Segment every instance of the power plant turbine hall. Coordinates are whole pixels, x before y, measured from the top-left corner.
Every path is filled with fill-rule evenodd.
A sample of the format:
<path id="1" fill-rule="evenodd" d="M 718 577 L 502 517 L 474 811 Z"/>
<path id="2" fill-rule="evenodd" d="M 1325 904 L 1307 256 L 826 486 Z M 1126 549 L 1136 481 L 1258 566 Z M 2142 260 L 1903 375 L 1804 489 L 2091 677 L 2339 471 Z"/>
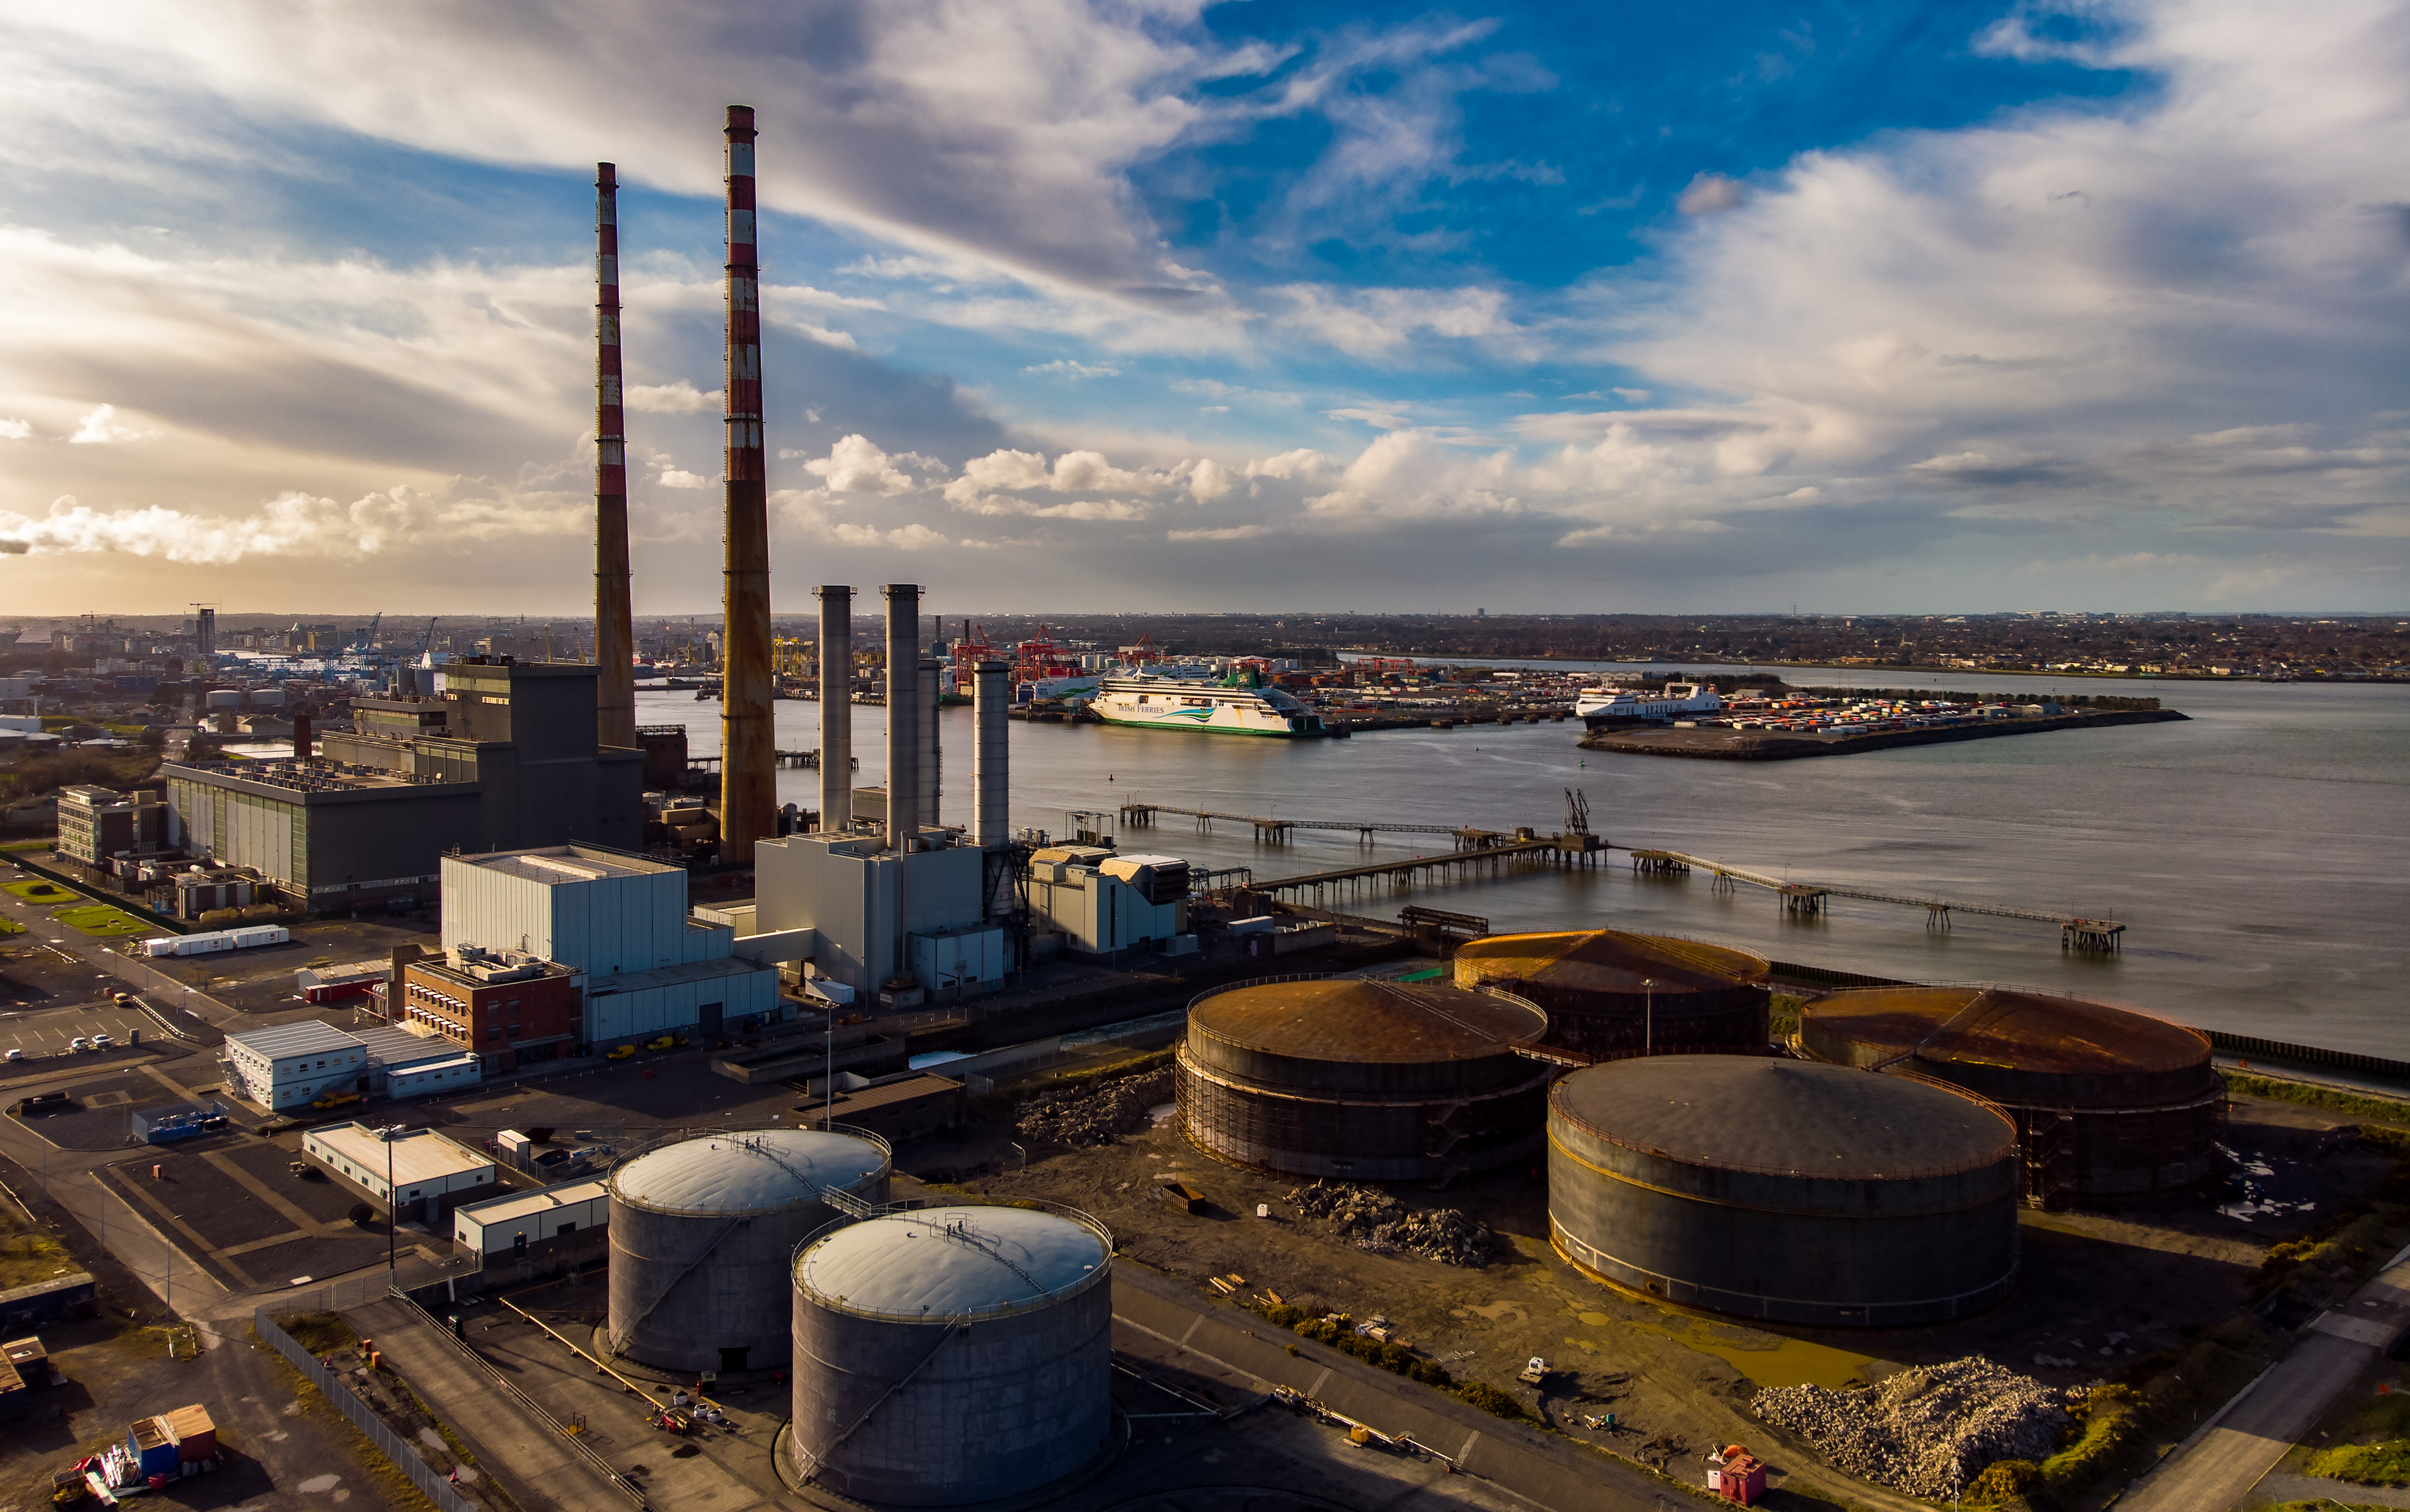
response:
<path id="1" fill-rule="evenodd" d="M 777 807 L 771 613 L 769 602 L 765 456 L 763 443 L 754 157 L 756 135 L 751 107 L 729 106 L 726 127 L 727 210 L 725 427 L 725 635 L 722 661 L 722 723 L 721 861 L 734 866 L 751 866 L 756 840 L 773 833 Z"/>
<path id="2" fill-rule="evenodd" d="M 636 747 L 632 608 L 622 382 L 615 165 L 598 163 L 596 187 L 597 351 L 596 356 L 597 415 L 595 643 L 599 746 L 631 748 Z"/>

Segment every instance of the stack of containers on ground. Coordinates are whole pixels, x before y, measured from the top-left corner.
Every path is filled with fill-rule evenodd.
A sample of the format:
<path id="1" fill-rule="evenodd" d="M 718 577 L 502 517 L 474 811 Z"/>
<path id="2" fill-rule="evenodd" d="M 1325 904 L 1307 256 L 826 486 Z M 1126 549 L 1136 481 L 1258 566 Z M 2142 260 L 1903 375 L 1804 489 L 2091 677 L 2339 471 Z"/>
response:
<path id="1" fill-rule="evenodd" d="M 609 1346 L 649 1365 L 674 1370 L 733 1372 L 783 1366 L 789 1326 L 788 1265 L 798 1243 L 837 1215 L 823 1199 L 832 1190 L 875 1205 L 885 1201 L 890 1172 L 890 1147 L 874 1134 L 842 1127 L 833 1131 L 773 1128 L 692 1137 L 630 1156 L 615 1165 L 606 1184 L 609 1199 Z"/>
<path id="2" fill-rule="evenodd" d="M 1357 1180 L 1430 1180 L 1503 1166 L 1529 1156 L 1539 1147 L 1549 1067 L 1517 1053 L 1543 1036 L 1546 1015 L 1521 998 L 1438 984 L 1335 978 L 1237 984 L 1195 998 L 1174 1071 L 1178 1114 L 1183 1134 L 1202 1150 L 1238 1165 L 1299 1176 Z"/>
<path id="3" fill-rule="evenodd" d="M 1503 988 L 1537 1004 L 1548 1016 L 1546 1043 L 1594 1062 L 1644 1054 L 1765 1054 L 1768 1048 L 1769 962 L 1744 952 L 1687 940 L 1607 930 L 1490 936 L 1464 943 L 1455 955 L 1454 979 L 1458 986 Z"/>
<path id="4" fill-rule="evenodd" d="M 2017 1271 L 2020 1182 L 2013 1122 L 1982 1099 L 1937 1083 L 1777 1057 L 1651 1056 L 1587 1067 L 1558 1082 L 1549 1094 L 1549 1197 L 1552 1240 L 1561 1255 L 1597 1278 L 1653 1298 L 1764 1321 L 1819 1327 L 1898 1327 L 1965 1316 L 1994 1305 L 2012 1290 Z"/>
<path id="5" fill-rule="evenodd" d="M 2194 1188 L 2214 1171 L 2224 1092 L 2207 1036 L 2183 1025 L 2100 1003 L 1994 988 L 1918 986 L 1837 993 L 1802 1010 L 1799 1048 L 1822 1061 L 1927 1076 L 1976 1093 L 2006 1109 L 2019 1124 L 2028 1199 L 2040 1204 L 2143 1199 Z"/>

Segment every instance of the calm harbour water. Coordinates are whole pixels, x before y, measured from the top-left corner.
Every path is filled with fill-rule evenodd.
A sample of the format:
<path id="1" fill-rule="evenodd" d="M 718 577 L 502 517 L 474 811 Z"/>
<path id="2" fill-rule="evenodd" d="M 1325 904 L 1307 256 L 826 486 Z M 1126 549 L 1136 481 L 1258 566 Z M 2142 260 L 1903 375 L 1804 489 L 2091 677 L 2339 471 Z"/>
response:
<path id="1" fill-rule="evenodd" d="M 1947 932 L 1927 929 L 1923 909 L 1837 898 L 1822 919 L 1789 920 L 1762 889 L 1718 895 L 1706 878 L 1637 878 L 1620 854 L 1594 872 L 1552 871 L 1330 901 L 1332 907 L 1386 917 L 1409 901 L 1485 916 L 1500 930 L 1609 926 L 1689 935 L 1803 963 L 1908 979 L 1995 981 L 2083 993 L 2199 1024 L 2294 1041 L 2410 1059 L 2403 934 L 2410 909 L 2410 686 L 2168 683 L 2082 678 L 2064 691 L 2157 695 L 2191 720 L 1763 764 L 1609 755 L 1577 749 L 1575 723 L 1383 733 L 1344 741 L 1294 742 L 1081 726 L 1012 724 L 1014 823 L 1063 835 L 1068 809 L 1115 809 L 1128 799 L 1290 818 L 1561 828 L 1569 786 L 1588 793 L 1593 829 L 1619 846 L 1663 847 L 1793 879 L 2114 918 L 2129 924 L 2123 953 L 2104 958 L 2062 953 L 2054 925 L 1961 914 Z M 1124 830 L 1122 849 L 1181 854 L 1204 866 L 1251 865 L 1259 879 L 1422 853 L 1445 836 L 1394 836 L 1362 848 L 1352 835 L 1299 834 L 1291 845 L 1258 847 L 1243 824 L 1200 835 L 1185 818 L 1168 817 L 1154 829 Z M 1790 682 L 2043 693 L 2045 678 L 1783 668 Z M 693 754 L 718 750 L 718 705 L 684 692 L 640 691 L 640 721 L 688 724 Z M 970 709 L 944 711 L 944 821 L 968 821 Z M 883 710 L 853 710 L 860 784 L 883 781 Z M 777 705 L 781 749 L 819 745 L 817 704 Z M 817 773 L 782 771 L 781 798 L 817 807 Z"/>

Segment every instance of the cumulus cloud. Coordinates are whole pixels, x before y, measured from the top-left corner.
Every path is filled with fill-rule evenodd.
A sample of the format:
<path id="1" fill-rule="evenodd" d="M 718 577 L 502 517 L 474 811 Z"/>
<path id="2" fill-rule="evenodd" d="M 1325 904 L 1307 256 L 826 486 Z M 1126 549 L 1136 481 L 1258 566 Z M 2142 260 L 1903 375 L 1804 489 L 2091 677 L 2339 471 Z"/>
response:
<path id="1" fill-rule="evenodd" d="M 68 440 L 74 444 L 112 444 L 155 438 L 161 432 L 138 427 L 118 418 L 115 406 L 103 403 L 83 416 L 77 430 Z"/>
<path id="2" fill-rule="evenodd" d="M 882 531 L 875 526 L 840 522 L 830 527 L 830 534 L 841 544 L 861 547 L 879 547 L 903 550 L 922 550 L 948 545 L 951 538 L 918 522 Z"/>
<path id="3" fill-rule="evenodd" d="M 1739 207 L 1746 199 L 1745 188 L 1736 181 L 1720 174 L 1703 171 L 1697 175 L 1677 198 L 1676 208 L 1681 214 L 1693 216 L 1706 215 Z"/>
<path id="4" fill-rule="evenodd" d="M 1467 287 L 1447 290 L 1399 288 L 1340 290 L 1318 284 L 1289 284 L 1269 291 L 1286 298 L 1292 306 L 1284 322 L 1355 356 L 1371 357 L 1390 354 L 1421 333 L 1454 339 L 1482 339 L 1508 348 L 1526 348 L 1523 330 L 1507 316 L 1505 292 L 1495 288 Z"/>
<path id="5" fill-rule="evenodd" d="M 658 475 L 657 482 L 662 487 L 676 489 L 700 489 L 717 487 L 720 480 L 695 473 L 673 467 L 664 467 Z"/>
<path id="6" fill-rule="evenodd" d="M 723 404 L 723 390 L 702 391 L 691 382 L 681 379 L 666 385 L 637 385 L 625 386 L 623 397 L 628 409 L 641 413 L 679 414 L 719 411 Z"/>
<path id="7" fill-rule="evenodd" d="M 0 418 L 0 440 L 16 441 L 25 441 L 31 439 L 34 432 L 30 423 L 21 419 L 9 418 Z"/>
<path id="8" fill-rule="evenodd" d="M 805 462 L 806 471 L 822 479 L 830 491 L 837 493 L 867 493 L 890 497 L 912 491 L 917 485 L 884 451 L 859 433 L 846 435 L 833 445 L 828 458 Z"/>
<path id="9" fill-rule="evenodd" d="M 1273 532 L 1270 527 L 1261 523 L 1252 523 L 1239 526 L 1199 529 L 1171 530 L 1167 532 L 1167 538 L 1173 542 L 1227 542 L 1256 539 Z"/>
<path id="10" fill-rule="evenodd" d="M 432 531 L 457 541 L 570 533 L 590 529 L 590 506 L 581 503 L 549 503 L 490 497 L 441 500 L 407 487 L 368 495 L 348 504 L 295 491 L 281 495 L 244 516 L 229 517 L 157 505 L 111 511 L 95 509 L 62 495 L 38 517 L 0 510 L 0 553 L 43 555 L 120 554 L 187 564 L 225 565 L 261 556 L 358 560 Z"/>

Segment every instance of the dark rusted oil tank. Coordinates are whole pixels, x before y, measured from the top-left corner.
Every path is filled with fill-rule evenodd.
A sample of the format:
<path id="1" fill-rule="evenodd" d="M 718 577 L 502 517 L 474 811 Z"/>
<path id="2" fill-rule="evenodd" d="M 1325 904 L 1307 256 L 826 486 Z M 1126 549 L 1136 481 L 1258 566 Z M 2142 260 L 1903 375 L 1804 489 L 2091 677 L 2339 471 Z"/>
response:
<path id="1" fill-rule="evenodd" d="M 1807 1054 L 1834 1064 L 1910 1071 L 1967 1088 L 2003 1107 L 2018 1121 L 2025 1158 L 2028 1196 L 2037 1202 L 2133 1200 L 2192 1188 L 2213 1174 L 2224 1093 L 2206 1037 L 2186 1026 L 2098 1002 L 2008 990 L 1960 986 L 1870 989 L 1837 993 L 1803 1010 L 1799 1043 Z"/>
<path id="2" fill-rule="evenodd" d="M 1454 981 L 1461 987 L 1501 987 L 1537 1003 L 1550 1019 L 1546 1042 L 1597 1061 L 1650 1054 L 1768 1054 L 1769 962 L 1743 952 L 1692 941 L 1609 930 L 1491 936 L 1461 945 L 1455 955 Z"/>
<path id="3" fill-rule="evenodd" d="M 1521 999 L 1434 983 L 1408 984 L 1358 978 L 1241 983 L 1194 999 L 1175 1071 L 1180 1127 L 1192 1143 L 1233 1164 L 1293 1175 L 1357 1180 L 1431 1180 L 1507 1165 L 1539 1149 L 1549 1066 L 1517 1054 L 1544 1034 L 1546 1016 Z"/>
<path id="4" fill-rule="evenodd" d="M 1559 1252 L 1591 1275 L 1648 1297 L 1754 1319 L 1815 1327 L 1900 1327 L 1962 1317 L 1994 1306 L 2013 1289 L 2018 1262 L 2019 1177 L 2013 1124 L 2001 1111 L 1948 1085 L 1779 1057 L 1688 1055 L 1630 1058 L 1575 1070 L 1550 1089 L 1548 1124 L 1550 1233 Z"/>

